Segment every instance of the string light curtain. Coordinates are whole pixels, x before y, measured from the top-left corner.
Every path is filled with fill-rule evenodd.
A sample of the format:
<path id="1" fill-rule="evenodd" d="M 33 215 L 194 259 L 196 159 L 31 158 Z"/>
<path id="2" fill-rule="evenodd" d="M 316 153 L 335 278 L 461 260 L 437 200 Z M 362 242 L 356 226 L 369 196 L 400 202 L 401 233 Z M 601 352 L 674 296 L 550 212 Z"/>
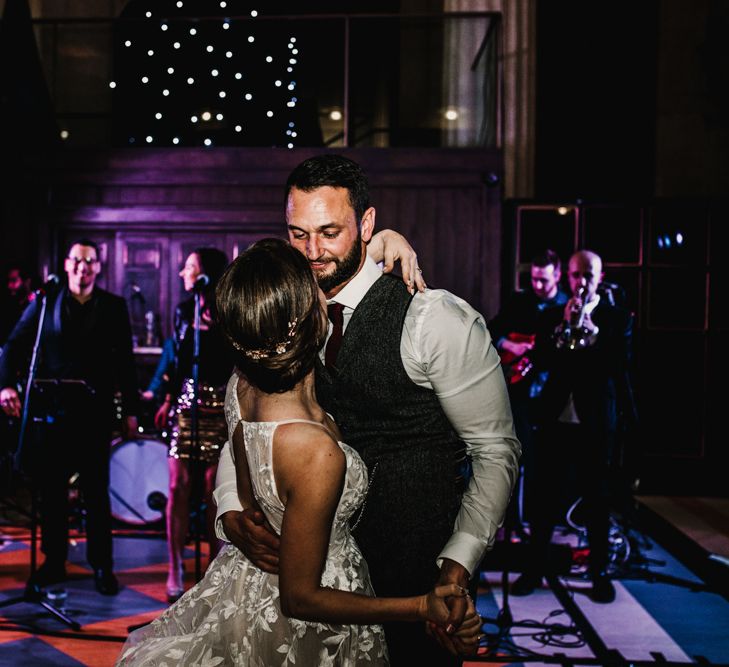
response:
<path id="1" fill-rule="evenodd" d="M 109 85 L 113 90 L 113 131 L 115 144 L 130 146 L 269 146 L 286 147 L 322 145 L 315 100 L 308 98 L 301 100 L 299 74 L 306 54 L 296 30 L 297 21 L 266 20 L 253 3 L 236 0 L 137 0 L 129 3 L 114 29 L 114 73 Z"/>

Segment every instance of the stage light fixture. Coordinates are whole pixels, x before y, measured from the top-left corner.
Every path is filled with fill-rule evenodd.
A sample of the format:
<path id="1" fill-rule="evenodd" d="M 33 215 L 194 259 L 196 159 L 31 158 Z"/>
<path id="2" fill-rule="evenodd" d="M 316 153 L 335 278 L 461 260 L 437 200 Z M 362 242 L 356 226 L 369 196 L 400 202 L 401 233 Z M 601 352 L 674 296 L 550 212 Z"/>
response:
<path id="1" fill-rule="evenodd" d="M 146 138 L 146 142 L 148 143 L 152 143 L 153 141 L 153 137 L 150 135 L 149 134 Z"/>
<path id="2" fill-rule="evenodd" d="M 149 78 L 147 76 L 143 76 L 141 79 L 142 83 L 147 84 L 149 82 Z"/>
<path id="3" fill-rule="evenodd" d="M 206 111 L 201 114 L 202 121 L 208 121 L 211 119 L 212 115 L 209 111 Z"/>
<path id="4" fill-rule="evenodd" d="M 64 140 L 68 139 L 69 135 L 69 134 L 68 130 L 64 129 L 60 131 L 60 136 L 62 140 Z"/>
<path id="5" fill-rule="evenodd" d="M 342 114 L 340 110 L 336 109 L 335 109 L 330 112 L 329 117 L 331 120 L 336 121 L 340 121 L 342 118 Z"/>
<path id="6" fill-rule="evenodd" d="M 175 145 L 179 144 L 179 140 L 180 141 L 178 137 L 173 137 L 172 142 Z"/>
<path id="7" fill-rule="evenodd" d="M 273 117 L 274 114 L 273 111 L 269 110 L 266 115 L 270 118 Z"/>
<path id="8" fill-rule="evenodd" d="M 208 53 L 212 53 L 214 51 L 214 47 L 211 45 L 207 45 L 206 50 Z"/>
<path id="9" fill-rule="evenodd" d="M 204 145 L 207 146 L 211 146 L 212 144 L 212 143 L 211 139 L 207 138 L 205 138 L 204 141 Z"/>
<path id="10" fill-rule="evenodd" d="M 116 83 L 114 81 L 110 81 L 109 83 L 109 87 L 112 89 L 116 88 Z"/>
<path id="11" fill-rule="evenodd" d="M 158 112 L 155 114 L 155 118 L 158 120 L 161 120 L 163 116 L 162 117 L 162 113 Z"/>

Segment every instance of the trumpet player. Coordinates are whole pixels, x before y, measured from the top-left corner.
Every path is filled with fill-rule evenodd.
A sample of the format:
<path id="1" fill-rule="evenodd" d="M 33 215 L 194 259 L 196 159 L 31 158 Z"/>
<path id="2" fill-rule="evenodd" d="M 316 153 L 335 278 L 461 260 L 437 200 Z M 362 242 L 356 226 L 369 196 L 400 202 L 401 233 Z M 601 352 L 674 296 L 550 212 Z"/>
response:
<path id="1" fill-rule="evenodd" d="M 547 573 L 549 544 L 554 527 L 573 498 L 561 498 L 559 494 L 566 489 L 582 498 L 587 535 L 590 548 L 589 573 L 592 582 L 591 597 L 595 602 L 606 603 L 615 599 L 615 590 L 608 573 L 609 495 L 609 474 L 621 397 L 629 395 L 626 383 L 632 335 L 632 315 L 601 298 L 597 288 L 603 277 L 602 259 L 590 250 L 580 250 L 569 259 L 568 282 L 572 296 L 564 307 L 556 307 L 544 312 L 540 322 L 534 352 L 535 362 L 550 372 L 538 402 L 537 417 L 539 425 L 536 458 L 536 512 L 532 519 L 529 562 L 523 574 L 514 584 L 512 592 L 517 595 L 528 595 L 541 583 L 542 575 Z"/>

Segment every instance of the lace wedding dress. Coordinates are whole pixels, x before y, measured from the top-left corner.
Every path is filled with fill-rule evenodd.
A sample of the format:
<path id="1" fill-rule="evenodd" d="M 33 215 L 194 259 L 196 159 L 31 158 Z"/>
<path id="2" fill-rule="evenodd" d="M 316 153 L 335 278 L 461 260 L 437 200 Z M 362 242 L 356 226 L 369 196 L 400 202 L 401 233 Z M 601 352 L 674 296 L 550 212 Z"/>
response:
<path id="1" fill-rule="evenodd" d="M 149 625 L 132 633 L 123 648 L 117 665 L 174 666 L 182 665 L 266 667 L 297 665 L 301 667 L 325 666 L 389 665 L 383 629 L 376 625 L 338 625 L 303 621 L 283 616 L 280 606 L 278 576 L 264 573 L 247 560 L 237 548 L 228 544 L 218 554 L 199 583 Z M 339 443 L 346 457 L 346 479 L 333 523 L 327 557 L 321 581 L 322 586 L 374 596 L 365 560 L 349 531 L 349 519 L 362 503 L 367 489 L 367 469 L 357 453 L 344 443 Z M 278 496 L 272 469 L 272 439 L 278 424 L 305 421 L 292 419 L 278 422 L 243 423 L 246 451 L 255 496 L 271 525 L 280 532 L 284 508 Z M 235 388 L 237 379 L 235 374 L 227 387 L 225 410 L 230 435 L 241 420 Z"/>

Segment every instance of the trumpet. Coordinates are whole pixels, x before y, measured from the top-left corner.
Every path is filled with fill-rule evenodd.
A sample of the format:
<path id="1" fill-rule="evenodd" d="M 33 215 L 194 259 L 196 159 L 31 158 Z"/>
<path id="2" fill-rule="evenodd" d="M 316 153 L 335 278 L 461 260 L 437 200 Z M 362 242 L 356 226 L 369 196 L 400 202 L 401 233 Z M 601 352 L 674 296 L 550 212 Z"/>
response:
<path id="1" fill-rule="evenodd" d="M 585 310 L 586 302 L 585 298 L 586 288 L 581 286 L 576 290 L 571 305 L 569 319 L 562 322 L 555 331 L 555 344 L 558 349 L 565 348 L 571 350 L 586 348 L 594 342 L 594 332 L 587 329 L 584 325 Z"/>

